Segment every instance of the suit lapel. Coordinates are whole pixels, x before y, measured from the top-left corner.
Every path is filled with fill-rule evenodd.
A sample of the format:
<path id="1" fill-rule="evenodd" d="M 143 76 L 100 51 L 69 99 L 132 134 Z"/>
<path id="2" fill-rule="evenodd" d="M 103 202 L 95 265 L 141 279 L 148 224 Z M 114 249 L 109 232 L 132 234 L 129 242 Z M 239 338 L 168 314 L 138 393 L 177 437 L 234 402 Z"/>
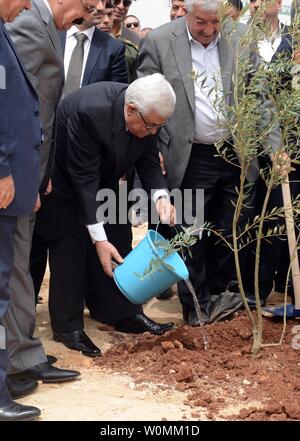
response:
<path id="1" fill-rule="evenodd" d="M 42 0 L 35 0 L 34 4 L 38 10 L 42 18 L 42 19 L 46 26 L 46 30 L 53 45 L 58 57 L 60 60 L 63 65 L 64 59 L 63 52 L 61 42 L 59 37 L 57 28 L 56 27 L 52 16 L 50 12 L 45 4 Z"/>
<path id="2" fill-rule="evenodd" d="M 62 49 L 64 55 L 66 43 L 67 33 L 66 31 L 59 31 L 59 35 Z"/>
<path id="3" fill-rule="evenodd" d="M 63 63 L 64 61 L 63 51 L 59 36 L 57 30 L 53 21 L 52 21 L 47 24 L 46 29 L 52 43 L 61 62 Z"/>
<path id="4" fill-rule="evenodd" d="M 218 48 L 220 65 L 223 87 L 223 92 L 227 102 L 229 101 L 230 97 L 230 93 L 232 89 L 232 78 L 234 67 L 234 57 L 230 54 L 230 50 L 229 45 L 227 38 L 221 37 L 219 41 Z"/>
<path id="5" fill-rule="evenodd" d="M 101 55 L 103 48 L 103 42 L 102 44 L 103 37 L 101 33 L 96 29 L 95 29 L 91 43 L 91 44 L 86 64 L 82 83 L 83 86 L 89 84 L 90 77 L 96 64 L 98 60 Z"/>
<path id="6" fill-rule="evenodd" d="M 28 77 L 28 75 L 20 59 L 18 54 L 15 49 L 14 45 L 2 21 L 0 21 L 0 24 L 3 30 L 4 37 L 6 38 L 9 45 L 15 56 L 24 75 L 30 87 L 34 92 L 36 95 L 36 92 L 31 82 Z"/>
<path id="7" fill-rule="evenodd" d="M 186 29 L 186 23 L 183 19 L 178 26 L 178 31 L 174 32 L 174 38 L 170 41 L 171 45 L 179 72 L 191 107 L 194 113 L 195 109 L 195 99 L 194 84 L 191 75 L 193 67 L 192 68 L 191 51 L 190 46 Z"/>

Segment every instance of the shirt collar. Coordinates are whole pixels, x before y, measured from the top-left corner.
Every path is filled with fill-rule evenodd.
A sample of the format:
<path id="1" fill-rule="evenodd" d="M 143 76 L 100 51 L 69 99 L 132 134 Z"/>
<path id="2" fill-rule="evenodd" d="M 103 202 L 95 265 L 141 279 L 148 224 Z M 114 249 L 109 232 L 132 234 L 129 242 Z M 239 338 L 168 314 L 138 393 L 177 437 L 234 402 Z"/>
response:
<path id="1" fill-rule="evenodd" d="M 211 49 L 217 46 L 218 43 L 221 37 L 219 33 L 216 39 L 212 42 L 205 48 L 202 44 L 194 39 L 190 32 L 187 23 L 187 26 L 186 24 L 188 37 L 190 43 L 193 42 L 201 46 L 205 49 Z"/>
<path id="2" fill-rule="evenodd" d="M 53 19 L 53 13 L 49 3 L 47 0 L 43 0 L 43 1 L 45 5 L 49 11 Z"/>
<path id="3" fill-rule="evenodd" d="M 281 24 L 279 21 L 278 28 L 272 33 L 271 37 L 271 41 L 275 41 L 277 39 L 281 38 L 282 34 L 281 29 Z"/>
<path id="4" fill-rule="evenodd" d="M 93 36 L 95 30 L 95 26 L 93 26 L 83 31 L 80 31 L 74 24 L 67 32 L 67 39 L 75 35 L 73 34 L 80 33 L 84 33 L 91 43 Z"/>

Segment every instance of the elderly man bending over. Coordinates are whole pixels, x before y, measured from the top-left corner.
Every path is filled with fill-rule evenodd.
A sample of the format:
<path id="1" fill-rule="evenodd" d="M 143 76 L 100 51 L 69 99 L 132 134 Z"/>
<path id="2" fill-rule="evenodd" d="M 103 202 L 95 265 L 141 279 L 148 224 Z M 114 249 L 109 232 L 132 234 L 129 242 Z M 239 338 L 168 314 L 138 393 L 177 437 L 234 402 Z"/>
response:
<path id="1" fill-rule="evenodd" d="M 148 195 L 154 189 L 159 189 L 152 194 L 160 218 L 166 218 L 166 213 L 171 224 L 175 223 L 175 210 L 165 195 L 167 185 L 160 168 L 157 144 L 157 130 L 175 110 L 175 95 L 173 89 L 161 74 L 155 74 L 135 81 L 129 86 L 119 83 L 107 82 L 97 83 L 86 87 L 70 95 L 63 101 L 58 113 L 57 150 L 53 176 L 53 191 L 42 208 L 38 227 L 41 234 L 50 241 L 50 267 L 51 273 L 49 299 L 49 308 L 54 339 L 62 342 L 71 349 L 78 350 L 89 356 L 100 356 L 100 351 L 90 340 L 83 330 L 84 286 L 84 273 L 86 249 L 92 239 L 95 248 L 96 264 L 99 268 L 99 279 L 98 290 L 103 290 L 106 297 L 106 307 L 111 309 L 111 322 L 118 331 L 140 333 L 146 331 L 159 334 L 171 328 L 173 323 L 157 324 L 144 315 L 141 306 L 134 305 L 125 299 L 116 286 L 112 278 L 113 261 L 120 263 L 131 250 L 131 226 L 122 237 L 115 235 L 116 225 L 98 223 L 96 214 L 100 204 L 96 199 L 97 192 L 101 189 L 112 189 L 118 195 L 119 181 L 126 173 L 129 180 L 131 171 L 137 167 Z"/>

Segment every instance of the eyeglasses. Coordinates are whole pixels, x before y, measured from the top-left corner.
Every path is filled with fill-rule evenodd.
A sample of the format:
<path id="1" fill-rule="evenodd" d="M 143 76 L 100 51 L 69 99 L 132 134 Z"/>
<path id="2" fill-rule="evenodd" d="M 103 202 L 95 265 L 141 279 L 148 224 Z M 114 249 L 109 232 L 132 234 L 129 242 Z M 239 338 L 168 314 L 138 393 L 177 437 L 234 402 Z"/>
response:
<path id="1" fill-rule="evenodd" d="M 131 6 L 132 2 L 131 0 L 123 0 L 123 6 L 126 8 L 130 6 Z M 113 3 L 114 6 L 118 6 L 119 3 L 120 5 L 121 0 L 114 0 Z"/>
<path id="2" fill-rule="evenodd" d="M 139 24 L 138 22 L 133 22 L 131 23 L 127 23 L 124 25 L 128 28 L 131 28 L 133 26 L 135 28 L 136 28 L 140 25 Z"/>
<path id="3" fill-rule="evenodd" d="M 141 113 L 140 111 L 139 114 L 141 118 L 145 125 L 146 129 L 150 131 L 150 130 L 157 129 L 161 127 L 166 126 L 168 123 L 168 121 L 165 122 L 161 124 L 150 123 L 146 122 L 142 114 Z"/>

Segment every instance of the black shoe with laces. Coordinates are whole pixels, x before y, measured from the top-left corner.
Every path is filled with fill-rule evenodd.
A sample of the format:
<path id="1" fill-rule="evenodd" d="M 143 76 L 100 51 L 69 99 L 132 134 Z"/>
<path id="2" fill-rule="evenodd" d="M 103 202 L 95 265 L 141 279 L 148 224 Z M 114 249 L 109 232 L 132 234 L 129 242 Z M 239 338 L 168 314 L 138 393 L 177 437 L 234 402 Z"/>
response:
<path id="1" fill-rule="evenodd" d="M 171 322 L 160 324 L 152 320 L 143 313 L 139 313 L 134 316 L 128 319 L 122 320 L 116 323 L 116 330 L 120 332 L 137 334 L 140 333 L 149 332 L 153 334 L 160 335 L 168 331 L 174 327 L 174 323 Z"/>

